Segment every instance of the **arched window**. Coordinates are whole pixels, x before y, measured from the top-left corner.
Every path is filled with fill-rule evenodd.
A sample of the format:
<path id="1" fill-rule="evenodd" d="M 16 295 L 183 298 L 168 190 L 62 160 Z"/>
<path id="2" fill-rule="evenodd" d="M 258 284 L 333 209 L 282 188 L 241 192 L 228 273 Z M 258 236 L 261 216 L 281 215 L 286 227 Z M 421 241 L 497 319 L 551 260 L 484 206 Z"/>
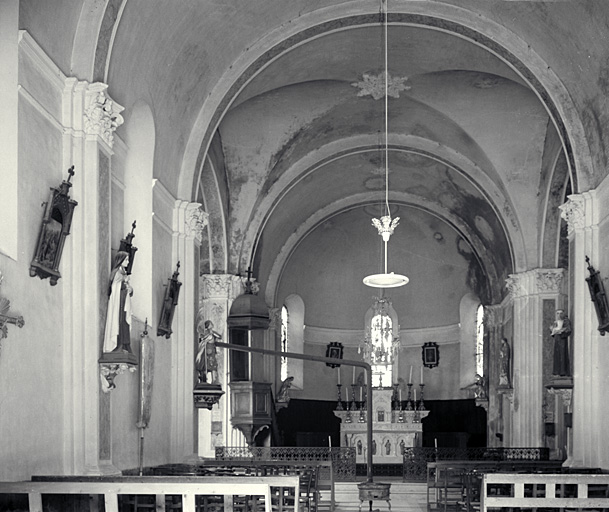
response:
<path id="1" fill-rule="evenodd" d="M 397 315 L 390 302 L 387 298 L 377 298 L 372 308 L 368 310 L 365 321 L 366 333 L 363 349 L 364 353 L 364 359 L 370 363 L 372 368 L 372 387 L 392 387 L 393 366 L 396 362 L 397 350 L 399 346 L 399 327 L 397 323 Z"/>
<path id="2" fill-rule="evenodd" d="M 476 372 L 480 377 L 484 377 L 484 307 L 480 304 L 477 309 L 476 322 L 476 343 L 475 360 Z"/>
<path id="3" fill-rule="evenodd" d="M 281 352 L 289 352 L 288 326 L 289 316 L 286 306 L 283 306 L 281 312 Z M 282 382 L 288 377 L 288 361 L 287 357 L 282 356 L 280 363 L 280 376 Z"/>

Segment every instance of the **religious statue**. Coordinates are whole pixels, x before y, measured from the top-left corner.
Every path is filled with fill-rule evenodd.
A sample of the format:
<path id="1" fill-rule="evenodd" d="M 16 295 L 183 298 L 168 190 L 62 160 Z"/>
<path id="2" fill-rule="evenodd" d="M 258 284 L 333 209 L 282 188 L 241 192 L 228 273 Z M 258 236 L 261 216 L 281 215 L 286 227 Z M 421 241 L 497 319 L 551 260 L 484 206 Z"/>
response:
<path id="1" fill-rule="evenodd" d="M 109 296 L 104 335 L 103 352 L 121 352 L 132 353 L 130 343 L 131 311 L 131 298 L 133 294 L 133 290 L 129 282 L 129 275 L 125 272 L 129 262 L 129 253 L 122 251 L 118 251 L 115 256 L 113 267 L 110 274 L 108 293 Z"/>
<path id="2" fill-rule="evenodd" d="M 550 329 L 551 335 L 554 339 L 553 370 L 553 375 L 558 376 L 570 376 L 569 351 L 569 344 L 568 339 L 572 332 L 572 327 L 571 322 L 565 314 L 564 309 L 557 309 L 555 313 L 555 320 Z"/>
<path id="3" fill-rule="evenodd" d="M 294 376 L 290 376 L 283 380 L 283 381 L 278 392 L 276 401 L 281 402 L 288 403 L 290 399 L 289 394 L 289 389 L 291 386 L 294 379 Z"/>
<path id="4" fill-rule="evenodd" d="M 211 320 L 207 320 L 204 322 L 200 322 L 197 328 L 199 335 L 199 340 L 198 349 L 195 361 L 195 366 L 198 373 L 198 379 L 199 383 L 205 383 L 209 381 L 212 384 L 219 384 L 216 341 L 222 341 L 221 335 L 213 330 L 214 326 Z"/>
<path id="5" fill-rule="evenodd" d="M 510 380 L 510 346 L 507 338 L 502 338 L 501 343 L 499 354 L 499 387 L 511 387 Z"/>
<path id="6" fill-rule="evenodd" d="M 487 390 L 487 378 L 476 373 L 474 387 L 474 394 L 475 398 L 480 399 L 488 399 Z"/>

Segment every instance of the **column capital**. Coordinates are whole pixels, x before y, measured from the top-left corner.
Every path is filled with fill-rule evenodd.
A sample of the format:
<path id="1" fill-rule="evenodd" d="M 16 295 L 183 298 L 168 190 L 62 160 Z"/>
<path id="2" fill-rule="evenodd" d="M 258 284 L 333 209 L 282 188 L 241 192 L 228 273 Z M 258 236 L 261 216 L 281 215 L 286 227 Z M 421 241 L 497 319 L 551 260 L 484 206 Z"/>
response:
<path id="1" fill-rule="evenodd" d="M 204 211 L 203 207 L 200 203 L 176 200 L 174 208 L 174 217 L 173 226 L 174 232 L 184 235 L 188 238 L 193 239 L 200 243 L 202 239 L 204 229 L 208 223 L 209 214 Z"/>
<path id="2" fill-rule="evenodd" d="M 88 85 L 85 90 L 84 132 L 88 135 L 98 135 L 111 149 L 114 141 L 114 132 L 119 126 L 123 124 L 124 120 L 120 113 L 125 109 L 109 97 L 107 92 L 108 84 L 97 82 Z"/>
<path id="3" fill-rule="evenodd" d="M 244 288 L 241 277 L 230 274 L 205 274 L 200 276 L 200 280 L 201 300 L 214 299 L 234 299 L 236 296 L 240 295 Z"/>
<path id="4" fill-rule="evenodd" d="M 516 274 L 510 274 L 506 281 L 506 286 L 508 289 L 511 300 L 515 299 L 543 293 L 561 293 L 564 285 L 565 270 L 561 268 L 555 269 L 536 269 L 530 270 Z"/>
<path id="5" fill-rule="evenodd" d="M 587 223 L 591 224 L 591 219 L 588 219 L 586 213 L 587 207 L 587 203 L 591 201 L 592 197 L 589 193 L 585 194 L 573 194 L 569 195 L 567 200 L 564 204 L 559 206 L 561 218 L 567 222 L 568 231 L 568 235 L 571 236 L 578 230 L 585 228 Z"/>

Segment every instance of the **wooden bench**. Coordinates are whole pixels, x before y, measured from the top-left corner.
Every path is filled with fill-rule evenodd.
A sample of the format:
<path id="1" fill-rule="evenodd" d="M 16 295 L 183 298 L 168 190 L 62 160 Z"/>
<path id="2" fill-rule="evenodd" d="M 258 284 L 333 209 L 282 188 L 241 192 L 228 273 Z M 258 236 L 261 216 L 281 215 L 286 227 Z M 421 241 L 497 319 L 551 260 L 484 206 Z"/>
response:
<path id="1" fill-rule="evenodd" d="M 507 460 L 488 461 L 480 460 L 450 460 L 427 463 L 427 505 L 428 511 L 438 510 L 445 512 L 450 509 L 471 512 L 479 509 L 481 480 L 482 475 L 486 473 L 505 472 L 555 472 L 560 471 L 561 461 L 518 460 L 511 459 Z"/>
<path id="2" fill-rule="evenodd" d="M 214 460 L 210 459 L 199 462 L 202 468 L 209 467 L 233 469 L 242 468 L 260 475 L 269 474 L 291 474 L 304 471 L 308 469 L 314 471 L 312 476 L 309 496 L 305 499 L 309 502 L 309 510 L 319 510 L 326 509 L 333 512 L 335 507 L 335 485 L 332 461 L 278 460 L 244 459 L 240 460 Z M 329 500 L 322 500 L 321 495 L 329 494 Z"/>
<path id="3" fill-rule="evenodd" d="M 264 504 L 264 512 L 281 511 L 291 508 L 295 512 L 294 507 L 287 507 L 282 497 L 286 495 L 285 490 L 289 489 L 292 495 L 298 496 L 300 492 L 300 480 L 298 476 L 281 475 L 262 477 L 251 476 L 201 477 L 116 477 L 112 478 L 82 477 L 38 477 L 36 481 L 10 482 L 0 482 L 0 494 L 28 494 L 29 512 L 42 512 L 42 494 L 81 495 L 103 495 L 105 512 L 119 512 L 118 501 L 119 495 L 156 495 L 156 511 L 165 512 L 166 496 L 176 495 L 181 496 L 182 505 L 181 509 L 185 512 L 197 512 L 195 496 L 223 496 L 224 511 L 233 512 L 233 499 L 237 496 L 259 496 Z M 278 490 L 274 496 L 272 490 Z"/>
<path id="4" fill-rule="evenodd" d="M 490 509 L 510 508 L 533 509 L 537 508 L 570 509 L 609 509 L 609 475 L 599 474 L 533 474 L 511 473 L 490 473 L 482 476 L 481 501 L 481 510 L 485 512 Z"/>

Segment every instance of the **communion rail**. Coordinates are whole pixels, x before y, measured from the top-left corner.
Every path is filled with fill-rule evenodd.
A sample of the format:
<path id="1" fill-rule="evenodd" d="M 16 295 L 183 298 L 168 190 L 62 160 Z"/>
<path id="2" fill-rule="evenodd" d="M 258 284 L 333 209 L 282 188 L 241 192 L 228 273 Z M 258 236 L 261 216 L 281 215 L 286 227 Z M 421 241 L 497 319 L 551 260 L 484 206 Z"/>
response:
<path id="1" fill-rule="evenodd" d="M 284 461 L 309 463 L 327 461 L 332 462 L 333 481 L 355 481 L 356 473 L 356 453 L 354 447 L 215 447 L 215 460 L 229 462 L 249 460 L 257 461 Z M 322 474 L 320 480 L 330 480 L 329 476 Z"/>
<path id="2" fill-rule="evenodd" d="M 119 512 L 119 495 L 154 495 L 156 499 L 155 511 L 162 512 L 166 510 L 166 497 L 181 496 L 181 511 L 186 512 L 197 512 L 196 496 L 223 496 L 223 511 L 233 512 L 233 501 L 234 497 L 257 496 L 263 498 L 264 512 L 270 512 L 277 507 L 271 506 L 274 495 L 279 496 L 279 509 L 288 510 L 281 499 L 287 489 L 292 496 L 299 496 L 300 492 L 299 476 L 245 477 L 233 476 L 228 477 L 126 477 L 104 478 L 69 477 L 48 477 L 50 481 L 0 482 L 0 494 L 28 495 L 29 512 L 43 512 L 43 495 L 51 494 L 70 496 L 80 495 L 103 496 L 103 506 L 98 507 L 100 511 L 111 512 Z"/>
<path id="3" fill-rule="evenodd" d="M 506 508 L 534 509 L 538 508 L 546 510 L 551 509 L 609 509 L 609 475 L 589 474 L 532 474 L 510 473 L 489 473 L 482 476 L 481 503 L 481 512 Z"/>
<path id="4" fill-rule="evenodd" d="M 427 462 L 433 462 L 451 460 L 457 460 L 506 461 L 510 460 L 517 461 L 549 461 L 549 449 L 545 447 L 516 447 L 512 448 L 492 447 L 458 448 L 442 447 L 438 448 L 430 447 L 413 447 L 404 449 L 403 458 L 403 481 L 425 481 L 427 476 Z"/>

